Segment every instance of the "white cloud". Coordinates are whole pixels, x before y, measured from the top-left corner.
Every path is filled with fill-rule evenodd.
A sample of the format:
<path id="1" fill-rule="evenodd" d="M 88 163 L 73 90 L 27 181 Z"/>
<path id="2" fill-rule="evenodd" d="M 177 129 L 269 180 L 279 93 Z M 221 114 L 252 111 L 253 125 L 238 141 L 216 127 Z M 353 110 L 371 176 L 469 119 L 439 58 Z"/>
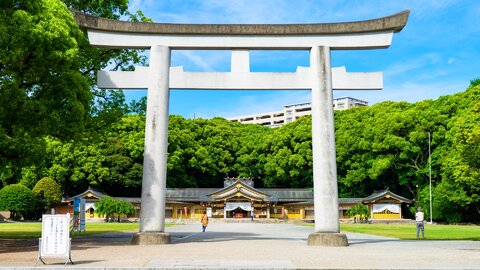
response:
<path id="1" fill-rule="evenodd" d="M 394 76 L 408 72 L 414 70 L 419 69 L 427 65 L 434 64 L 438 63 L 441 59 L 441 55 L 433 53 L 428 53 L 414 59 L 407 59 L 402 61 L 402 59 L 398 60 L 403 62 L 393 64 L 385 69 L 385 76 Z"/>
<path id="2" fill-rule="evenodd" d="M 184 71 L 198 71 L 208 72 L 219 71 L 217 72 L 224 71 L 222 72 L 230 71 L 230 51 L 222 50 L 200 50 L 196 51 L 188 50 L 172 50 L 172 66 L 184 66 Z"/>
<path id="3" fill-rule="evenodd" d="M 197 54 L 192 51 L 178 51 L 178 55 L 179 54 L 185 57 L 189 60 L 195 65 L 199 67 L 204 71 L 212 71 L 212 67 L 208 60 L 209 59 L 204 59 L 203 57 L 198 54 Z"/>
<path id="4" fill-rule="evenodd" d="M 426 99 L 435 99 L 441 96 L 446 95 L 452 94 L 457 92 L 462 91 L 467 88 L 468 82 L 444 82 L 426 83 L 422 83 L 411 81 L 407 81 L 401 84 L 386 86 L 384 91 L 382 91 L 383 96 L 377 102 L 385 100 L 402 101 L 415 102 L 420 101 Z"/>
<path id="5" fill-rule="evenodd" d="M 129 5 L 129 10 L 132 12 L 136 12 L 134 11 L 140 10 L 144 12 L 148 10 L 153 6 L 155 5 L 155 2 L 152 0 L 130 0 Z"/>
<path id="6" fill-rule="evenodd" d="M 454 63 L 456 59 L 452 57 L 448 58 L 448 59 L 447 63 L 450 64 Z"/>

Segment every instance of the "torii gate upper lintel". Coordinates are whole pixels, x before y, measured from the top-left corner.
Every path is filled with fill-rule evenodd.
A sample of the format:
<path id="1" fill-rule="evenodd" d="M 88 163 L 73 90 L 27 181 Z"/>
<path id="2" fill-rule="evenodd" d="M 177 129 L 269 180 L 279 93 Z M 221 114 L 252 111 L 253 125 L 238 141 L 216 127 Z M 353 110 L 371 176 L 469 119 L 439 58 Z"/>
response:
<path id="1" fill-rule="evenodd" d="M 383 72 L 346 72 L 345 68 L 331 68 L 330 50 L 385 48 L 391 45 L 393 34 L 402 30 L 408 20 L 409 9 L 391 16 L 365 21 L 341 23 L 253 25 L 241 24 L 223 25 L 201 24 L 176 24 L 125 22 L 96 17 L 74 11 L 75 18 L 80 27 L 87 29 L 91 46 L 115 48 L 137 48 L 150 49 L 150 67 L 137 67 L 135 71 L 125 72 L 100 71 L 98 75 L 98 87 L 113 89 L 148 89 L 145 140 L 144 166 L 142 186 L 142 203 L 140 221 L 140 232 L 133 237 L 132 244 L 165 244 L 170 242 L 170 235 L 164 232 L 168 123 L 169 89 L 286 89 L 297 90 L 312 89 L 312 137 L 315 231 L 308 238 L 308 245 L 341 246 L 349 245 L 345 234 L 339 233 L 338 195 L 332 90 L 379 90 L 383 88 Z M 170 49 L 220 49 L 232 51 L 231 72 L 184 72 L 182 67 L 170 67 Z M 298 67 L 296 72 L 250 72 L 249 53 L 250 49 L 299 49 L 310 50 L 310 67 Z"/>

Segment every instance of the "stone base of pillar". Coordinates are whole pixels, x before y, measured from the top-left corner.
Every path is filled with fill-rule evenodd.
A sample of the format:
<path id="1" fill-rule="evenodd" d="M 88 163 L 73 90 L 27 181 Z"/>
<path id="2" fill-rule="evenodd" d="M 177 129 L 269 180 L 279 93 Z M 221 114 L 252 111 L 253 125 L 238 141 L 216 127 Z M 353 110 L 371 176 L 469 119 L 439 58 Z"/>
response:
<path id="1" fill-rule="evenodd" d="M 322 246 L 339 247 L 348 246 L 348 240 L 346 236 L 346 234 L 340 233 L 313 233 L 309 235 L 307 243 L 308 246 Z"/>
<path id="2" fill-rule="evenodd" d="M 169 233 L 161 232 L 140 232 L 134 234 L 131 243 L 133 245 L 162 245 L 169 244 L 170 242 L 170 235 Z"/>

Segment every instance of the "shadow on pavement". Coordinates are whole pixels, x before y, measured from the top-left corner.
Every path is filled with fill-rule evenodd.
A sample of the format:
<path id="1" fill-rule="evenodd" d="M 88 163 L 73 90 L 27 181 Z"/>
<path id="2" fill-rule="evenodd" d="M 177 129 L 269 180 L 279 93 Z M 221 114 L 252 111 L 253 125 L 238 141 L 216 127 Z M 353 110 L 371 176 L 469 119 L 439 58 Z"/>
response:
<path id="1" fill-rule="evenodd" d="M 208 232 L 208 231 L 204 233 L 200 232 L 196 233 L 192 233 L 188 235 L 177 233 L 171 233 L 172 237 L 172 244 L 188 243 L 197 242 L 223 242 L 227 241 L 250 240 L 277 240 L 306 241 L 307 236 L 303 238 L 283 237 L 267 236 L 253 233 L 219 232 L 212 231 Z"/>
<path id="2" fill-rule="evenodd" d="M 367 244 L 377 243 L 394 242 L 398 242 L 402 240 L 396 239 L 349 239 L 349 245 Z"/>

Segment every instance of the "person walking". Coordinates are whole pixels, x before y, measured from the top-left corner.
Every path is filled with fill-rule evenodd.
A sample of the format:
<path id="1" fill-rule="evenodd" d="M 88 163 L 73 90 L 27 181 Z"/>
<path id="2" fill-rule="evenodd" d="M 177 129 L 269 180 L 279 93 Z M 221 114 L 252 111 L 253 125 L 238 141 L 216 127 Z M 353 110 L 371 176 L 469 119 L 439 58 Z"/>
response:
<path id="1" fill-rule="evenodd" d="M 415 214 L 416 222 L 416 238 L 419 238 L 419 233 L 421 230 L 422 234 L 422 238 L 426 238 L 424 236 L 424 214 L 421 207 L 418 207 L 417 209 L 417 213 Z"/>
<path id="2" fill-rule="evenodd" d="M 208 215 L 207 217 L 206 211 L 204 211 L 202 216 L 201 217 L 202 228 L 202 232 L 205 232 L 207 226 L 209 222 Z"/>

